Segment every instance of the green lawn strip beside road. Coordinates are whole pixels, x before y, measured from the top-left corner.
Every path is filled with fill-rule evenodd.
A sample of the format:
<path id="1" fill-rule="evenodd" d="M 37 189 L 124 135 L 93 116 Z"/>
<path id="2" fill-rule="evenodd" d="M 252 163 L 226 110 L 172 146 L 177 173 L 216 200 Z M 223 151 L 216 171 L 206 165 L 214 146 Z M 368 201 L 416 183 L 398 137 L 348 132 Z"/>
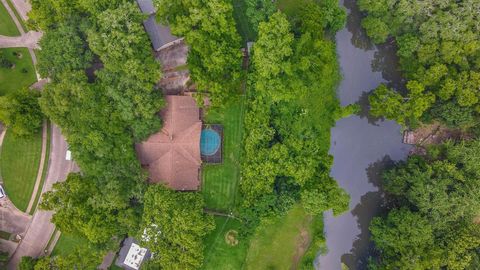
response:
<path id="1" fill-rule="evenodd" d="M 42 135 L 41 130 L 33 136 L 27 138 L 17 137 L 12 133 L 7 130 L 1 150 L 0 159 L 0 171 L 3 179 L 5 191 L 10 199 L 19 210 L 25 211 L 27 207 L 33 191 L 40 161 L 42 144 Z"/>
<path id="2" fill-rule="evenodd" d="M 208 270 L 217 270 L 215 269 L 229 270 L 242 269 L 247 251 L 248 247 L 248 243 L 247 239 L 244 239 L 239 236 L 237 239 L 238 243 L 235 245 L 228 244 L 225 236 L 231 230 L 239 232 L 241 229 L 242 225 L 238 220 L 230 218 L 216 216 L 215 221 L 216 229 L 208 235 L 205 240 L 204 261 L 203 269 Z"/>
<path id="3" fill-rule="evenodd" d="M 258 270 L 275 269 L 296 269 L 302 260 L 302 257 L 310 242 L 308 240 L 312 232 L 312 218 L 308 216 L 300 205 L 296 205 L 284 216 L 265 221 L 258 227 L 256 232 L 252 237 L 246 260 L 245 269 L 254 269 Z"/>
<path id="4" fill-rule="evenodd" d="M 205 123 L 210 124 L 219 124 L 223 125 L 223 163 L 215 165 L 205 164 L 202 169 L 202 180 L 203 186 L 202 190 L 207 208 L 212 209 L 226 211 L 231 210 L 234 206 L 240 175 L 240 156 L 242 145 L 244 102 L 244 96 L 239 96 L 222 108 L 210 109 L 205 118 Z"/>
<path id="5" fill-rule="evenodd" d="M 60 255 L 67 255 L 71 253 L 75 250 L 75 248 L 83 246 L 89 246 L 89 243 L 87 239 L 76 236 L 73 236 L 68 234 L 62 233 L 53 250 L 51 255 L 53 256 Z"/>
<path id="6" fill-rule="evenodd" d="M 0 35 L 9 36 L 19 36 L 20 34 L 15 24 L 10 15 L 5 7 L 1 2 L 0 5 Z"/>
<path id="7" fill-rule="evenodd" d="M 6 0 L 9 6 L 14 13 L 15 16 L 21 25 L 24 31 L 27 32 L 28 30 L 28 29 L 24 21 L 13 4 L 11 0 Z"/>
<path id="8" fill-rule="evenodd" d="M 37 80 L 34 68 L 29 52 L 27 48 L 9 48 L 5 49 L 0 49 L 0 50 L 6 58 L 12 62 L 16 66 L 13 68 L 0 68 L 0 96 L 6 95 L 8 93 L 32 85 Z M 21 57 L 14 55 L 14 52 L 21 54 Z"/>
<path id="9" fill-rule="evenodd" d="M 46 144 L 47 142 L 46 149 L 44 165 L 42 171 L 42 176 L 41 180 L 35 199 L 32 209 L 31 209 L 29 214 L 32 215 L 35 211 L 37 207 L 38 202 L 41 196 L 43 187 L 46 180 L 46 176 L 48 171 L 49 165 L 50 148 L 51 142 L 51 126 L 50 121 L 47 120 L 47 137 Z"/>

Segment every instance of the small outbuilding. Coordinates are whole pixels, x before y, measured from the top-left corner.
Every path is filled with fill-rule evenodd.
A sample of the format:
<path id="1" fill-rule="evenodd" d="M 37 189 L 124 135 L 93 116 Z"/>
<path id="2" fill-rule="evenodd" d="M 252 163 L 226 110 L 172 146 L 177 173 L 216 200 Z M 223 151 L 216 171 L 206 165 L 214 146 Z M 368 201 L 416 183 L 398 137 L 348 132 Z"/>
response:
<path id="1" fill-rule="evenodd" d="M 115 264 L 120 267 L 127 270 L 139 270 L 143 262 L 151 257 L 151 254 L 148 249 L 142 247 L 137 244 L 134 238 L 128 236 L 123 242 L 122 248 L 120 249 L 117 260 L 116 260 Z"/>

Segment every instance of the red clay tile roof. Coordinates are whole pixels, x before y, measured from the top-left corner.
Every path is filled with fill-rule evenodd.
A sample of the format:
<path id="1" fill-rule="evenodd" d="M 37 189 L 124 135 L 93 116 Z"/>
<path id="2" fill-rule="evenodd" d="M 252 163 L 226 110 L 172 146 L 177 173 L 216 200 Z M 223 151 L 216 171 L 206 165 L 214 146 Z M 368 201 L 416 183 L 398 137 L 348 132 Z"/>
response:
<path id="1" fill-rule="evenodd" d="M 177 190 L 198 190 L 200 184 L 199 173 L 201 163 L 200 150 L 200 138 L 202 126 L 199 116 L 199 109 L 194 99 L 188 96 L 166 96 L 167 107 L 160 113 L 163 120 L 163 126 L 162 130 L 152 135 L 145 141 L 136 145 L 136 151 L 142 165 L 148 169 L 151 182 L 156 183 L 160 182 L 164 183 L 171 188 Z"/>

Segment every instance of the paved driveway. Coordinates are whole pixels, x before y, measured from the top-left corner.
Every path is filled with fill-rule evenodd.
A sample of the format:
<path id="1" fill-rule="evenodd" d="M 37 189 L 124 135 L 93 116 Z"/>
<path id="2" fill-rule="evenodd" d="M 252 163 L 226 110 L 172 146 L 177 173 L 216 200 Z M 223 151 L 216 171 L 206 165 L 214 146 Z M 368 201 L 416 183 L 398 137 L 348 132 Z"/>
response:
<path id="1" fill-rule="evenodd" d="M 23 235 L 26 231 L 32 217 L 18 210 L 8 198 L 0 199 L 0 230 L 3 231 L 8 232 L 12 234 L 16 234 Z"/>
<path id="2" fill-rule="evenodd" d="M 22 47 L 26 47 L 32 49 L 34 49 L 39 48 L 38 43 L 41 37 L 42 37 L 42 32 L 30 31 L 20 36 L 14 37 L 4 36 L 0 35 L 0 48 Z"/>
<path id="3" fill-rule="evenodd" d="M 34 215 L 32 221 L 24 238 L 19 245 L 6 268 L 10 270 L 16 270 L 22 256 L 29 256 L 36 257 L 42 255 L 54 231 L 55 227 L 50 221 L 53 213 L 50 211 L 45 211 L 38 209 Z M 71 161 L 65 160 L 65 157 L 67 149 L 67 143 L 61 134 L 60 130 L 57 126 L 53 125 L 52 126 L 51 151 L 48 171 L 46 180 L 43 188 L 42 193 L 51 190 L 54 183 L 58 181 L 64 181 L 69 172 L 74 171 L 78 171 L 78 167 Z"/>

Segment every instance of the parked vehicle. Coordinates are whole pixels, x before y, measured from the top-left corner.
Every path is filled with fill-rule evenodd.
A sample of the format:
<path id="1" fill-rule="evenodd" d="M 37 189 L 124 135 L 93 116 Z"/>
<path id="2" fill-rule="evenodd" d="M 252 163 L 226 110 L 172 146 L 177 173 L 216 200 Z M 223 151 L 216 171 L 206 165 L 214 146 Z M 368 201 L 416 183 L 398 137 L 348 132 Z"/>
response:
<path id="1" fill-rule="evenodd" d="M 0 199 L 7 197 L 6 196 L 6 194 L 2 186 L 0 184 Z"/>
<path id="2" fill-rule="evenodd" d="M 68 150 L 66 152 L 66 160 L 70 161 L 71 159 L 71 152 L 72 151 Z"/>

